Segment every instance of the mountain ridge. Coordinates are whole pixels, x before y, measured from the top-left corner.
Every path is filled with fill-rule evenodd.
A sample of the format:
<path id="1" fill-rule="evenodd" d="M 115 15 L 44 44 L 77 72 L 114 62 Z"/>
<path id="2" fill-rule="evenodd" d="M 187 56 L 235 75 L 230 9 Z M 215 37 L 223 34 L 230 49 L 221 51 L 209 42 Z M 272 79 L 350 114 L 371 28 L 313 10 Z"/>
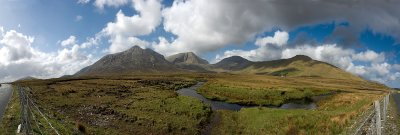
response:
<path id="1" fill-rule="evenodd" d="M 99 74 L 116 73 L 142 72 L 172 71 L 176 71 L 180 70 L 171 63 L 165 60 L 164 56 L 150 49 L 143 49 L 138 46 L 134 46 L 129 49 L 125 51 L 113 54 L 106 55 L 99 60 L 93 64 L 89 66 L 84 68 L 76 73 L 75 75 Z"/>
<path id="2" fill-rule="evenodd" d="M 159 72 L 163 73 L 170 72 L 224 72 L 239 73 L 263 75 L 282 76 L 317 76 L 329 78 L 354 79 L 359 80 L 362 79 L 337 67 L 325 62 L 315 60 L 305 55 L 297 55 L 291 58 L 267 61 L 251 61 L 239 56 L 233 56 L 225 58 L 214 64 L 210 64 L 205 60 L 199 57 L 192 52 L 180 53 L 166 57 L 150 49 L 143 49 L 137 46 L 133 46 L 133 47 L 125 51 L 118 53 L 106 55 L 98 61 L 91 65 L 82 69 L 74 75 L 87 75 L 108 74 L 133 73 L 137 72 L 144 73 Z"/>

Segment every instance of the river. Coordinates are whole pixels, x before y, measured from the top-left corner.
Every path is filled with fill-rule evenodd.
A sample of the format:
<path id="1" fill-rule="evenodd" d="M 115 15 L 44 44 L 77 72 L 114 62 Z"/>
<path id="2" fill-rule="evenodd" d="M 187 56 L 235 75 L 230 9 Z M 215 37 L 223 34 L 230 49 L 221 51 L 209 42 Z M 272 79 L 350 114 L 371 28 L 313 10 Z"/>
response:
<path id="1" fill-rule="evenodd" d="M 188 88 L 184 88 L 177 91 L 179 94 L 196 98 L 211 106 L 212 110 L 229 110 L 238 111 L 242 108 L 247 108 L 256 107 L 258 106 L 248 106 L 230 103 L 225 102 L 221 101 L 216 101 L 208 99 L 201 95 L 197 93 L 196 89 L 200 87 L 204 84 L 204 82 L 200 82 L 195 85 Z M 316 107 L 317 107 L 315 103 L 311 101 L 309 102 L 302 102 L 294 101 L 281 105 L 283 106 L 278 107 L 270 106 L 270 108 L 290 109 L 316 109 Z M 322 97 L 317 97 L 319 98 L 321 98 Z M 317 98 L 316 97 L 312 97 L 315 98 Z"/>
<path id="2" fill-rule="evenodd" d="M 0 122 L 3 116 L 4 111 L 5 112 L 7 105 L 10 99 L 12 93 L 12 89 L 11 85 L 7 84 L 1 84 L 0 91 Z"/>

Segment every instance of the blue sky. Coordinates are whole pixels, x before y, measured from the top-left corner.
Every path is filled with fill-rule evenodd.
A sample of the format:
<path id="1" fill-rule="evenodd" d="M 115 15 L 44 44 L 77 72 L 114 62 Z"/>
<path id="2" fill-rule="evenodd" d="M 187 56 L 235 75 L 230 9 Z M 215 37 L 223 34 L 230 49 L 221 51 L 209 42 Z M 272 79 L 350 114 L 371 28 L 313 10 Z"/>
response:
<path id="1" fill-rule="evenodd" d="M 159 0 L 106 0 L 102 2 L 95 0 L 64 0 L 60 1 L 42 0 L 1 0 L 0 11 L 0 25 L 2 29 L 0 40 L 0 56 L 0 80 L 7 81 L 27 76 L 34 76 L 43 78 L 56 77 L 66 74 L 72 74 L 81 68 L 91 64 L 101 57 L 108 54 L 122 51 L 134 45 L 138 45 L 144 48 L 150 48 L 165 55 L 190 51 L 194 52 L 211 62 L 215 62 L 229 56 L 239 55 L 254 61 L 287 58 L 299 54 L 307 55 L 315 59 L 331 63 L 347 71 L 370 80 L 381 82 L 393 87 L 400 87 L 400 60 L 399 56 L 400 46 L 399 42 L 400 36 L 400 11 L 395 7 L 397 3 L 383 2 L 378 4 L 373 1 L 369 0 L 352 8 L 346 8 L 354 2 L 316 1 L 318 3 L 309 5 L 310 1 L 302 0 L 296 1 L 297 4 L 286 4 L 291 0 L 284 0 L 280 3 L 274 3 L 266 1 L 241 2 L 223 1 L 207 1 L 191 0 L 185 1 Z M 26 66 L 34 67 L 35 71 L 22 69 Z M 16 47 L 10 43 L 22 43 Z M 14 69 L 25 70 L 18 73 Z M 332 7 L 331 3 L 339 6 Z M 29 38 L 35 39 L 30 42 Z"/>

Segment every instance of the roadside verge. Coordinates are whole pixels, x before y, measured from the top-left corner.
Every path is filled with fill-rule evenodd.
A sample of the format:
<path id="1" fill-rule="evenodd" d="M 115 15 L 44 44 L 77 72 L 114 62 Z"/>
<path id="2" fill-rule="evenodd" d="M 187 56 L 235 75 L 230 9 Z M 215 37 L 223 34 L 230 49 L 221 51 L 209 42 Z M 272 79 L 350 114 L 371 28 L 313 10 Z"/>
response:
<path id="1" fill-rule="evenodd" d="M 9 135 L 8 134 L 12 135 L 16 134 L 16 131 L 20 122 L 21 117 L 20 114 L 20 102 L 19 95 L 17 89 L 16 91 L 14 86 L 13 85 L 13 90 L 11 98 L 4 113 L 3 117 L 0 124 L 0 133 Z"/>

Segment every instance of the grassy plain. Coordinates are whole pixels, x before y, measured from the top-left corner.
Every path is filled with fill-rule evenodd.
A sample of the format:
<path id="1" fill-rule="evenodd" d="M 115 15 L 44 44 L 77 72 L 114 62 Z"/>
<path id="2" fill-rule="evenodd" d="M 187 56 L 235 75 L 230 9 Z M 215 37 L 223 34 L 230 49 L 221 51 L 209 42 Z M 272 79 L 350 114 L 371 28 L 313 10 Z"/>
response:
<path id="1" fill-rule="evenodd" d="M 365 81 L 315 77 L 281 77 L 265 75 L 235 74 L 227 74 L 223 73 L 209 74 L 191 73 L 193 74 L 139 74 L 123 76 L 89 77 L 42 80 L 20 82 L 16 83 L 31 88 L 30 92 L 31 96 L 40 107 L 49 117 L 59 131 L 68 134 L 83 132 L 89 134 L 126 134 L 130 133 L 143 134 L 199 134 L 211 119 L 212 133 L 217 134 L 332 134 L 345 133 L 355 119 L 370 106 L 372 102 L 388 92 L 386 87 L 379 84 Z M 337 93 L 317 102 L 318 109 L 312 110 L 285 110 L 262 107 L 243 109 L 237 112 L 225 110 L 217 110 L 212 118 L 210 107 L 193 98 L 178 95 L 175 90 L 195 84 L 197 81 L 208 81 L 197 91 L 207 98 L 240 104 L 261 105 L 279 105 L 288 101 L 331 92 Z"/>
<path id="2" fill-rule="evenodd" d="M 298 99 L 309 98 L 313 96 L 335 92 L 338 93 L 342 92 L 369 93 L 378 93 L 387 92 L 387 87 L 378 84 L 365 81 L 337 79 L 333 78 L 309 77 L 282 77 L 263 75 L 259 75 L 243 74 L 239 75 L 231 74 L 225 74 L 214 78 L 210 78 L 206 84 L 197 91 L 209 99 L 219 100 L 234 103 L 249 105 L 257 105 L 266 106 L 271 105 L 278 106 L 291 100 Z"/>
<path id="3" fill-rule="evenodd" d="M 217 111 L 215 115 L 219 121 L 213 129 L 213 134 L 345 134 L 350 131 L 356 125 L 352 125 L 362 112 L 366 110 L 371 106 L 373 101 L 378 99 L 389 92 L 387 87 L 379 84 L 360 80 L 342 79 L 314 77 L 281 77 L 261 75 L 247 75 L 243 74 L 239 75 L 229 74 L 210 79 L 205 85 L 198 90 L 203 95 L 211 99 L 220 100 L 233 103 L 257 105 L 279 105 L 291 100 L 305 98 L 316 95 L 334 92 L 335 94 L 329 96 L 317 102 L 317 109 L 313 110 L 304 110 L 300 109 L 294 110 L 285 110 L 262 107 L 252 108 L 244 108 L 237 112 L 222 110 Z"/>
<path id="4" fill-rule="evenodd" d="M 148 77 L 122 78 L 100 78 L 58 79 L 21 82 L 18 84 L 31 88 L 29 92 L 42 111 L 47 114 L 54 127 L 62 134 L 75 134 L 79 133 L 92 134 L 127 134 L 131 133 L 142 134 L 198 134 L 202 128 L 207 122 L 211 111 L 208 106 L 195 99 L 178 95 L 175 90 L 195 84 L 193 79 L 182 78 Z M 51 134 L 55 131 L 42 129 L 52 129 L 48 127 L 39 128 L 33 127 L 33 130 L 40 131 L 45 134 Z M 46 125 L 45 121 L 39 119 L 41 125 Z M 37 118 L 41 116 L 36 114 Z"/>

